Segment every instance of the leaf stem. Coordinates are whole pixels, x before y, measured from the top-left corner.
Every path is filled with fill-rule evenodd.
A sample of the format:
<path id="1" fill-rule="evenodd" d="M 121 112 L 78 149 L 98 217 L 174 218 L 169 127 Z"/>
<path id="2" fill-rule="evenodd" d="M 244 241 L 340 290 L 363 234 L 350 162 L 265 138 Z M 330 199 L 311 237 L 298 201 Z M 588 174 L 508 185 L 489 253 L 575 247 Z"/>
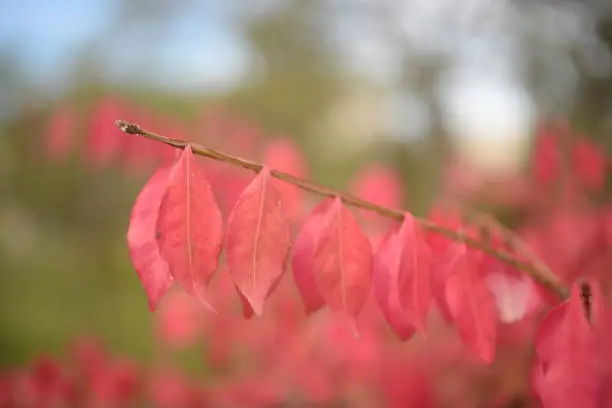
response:
<path id="1" fill-rule="evenodd" d="M 533 259 L 532 263 L 525 262 L 515 257 L 511 253 L 494 248 L 487 243 L 474 239 L 461 232 L 449 229 L 422 218 L 415 217 L 416 221 L 425 229 L 439 234 L 456 241 L 462 242 L 491 256 L 517 269 L 521 270 L 562 299 L 568 298 L 569 290 L 549 268 L 530 251 L 526 255 Z M 215 160 L 228 163 L 258 173 L 262 170 L 263 165 L 252 161 L 224 153 L 193 143 L 180 140 L 150 132 L 133 123 L 117 119 L 116 124 L 121 131 L 127 134 L 138 135 L 181 149 L 190 145 L 193 153 Z M 326 187 L 314 183 L 277 170 L 271 170 L 270 174 L 275 178 L 294 185 L 304 190 L 318 195 L 332 198 L 338 197 L 347 205 L 375 212 L 384 217 L 402 222 L 405 212 L 377 205 L 359 198 L 351 194 Z M 502 233 L 510 236 L 512 241 L 516 242 L 516 237 L 501 227 Z M 521 249 L 525 250 L 523 244 Z"/>

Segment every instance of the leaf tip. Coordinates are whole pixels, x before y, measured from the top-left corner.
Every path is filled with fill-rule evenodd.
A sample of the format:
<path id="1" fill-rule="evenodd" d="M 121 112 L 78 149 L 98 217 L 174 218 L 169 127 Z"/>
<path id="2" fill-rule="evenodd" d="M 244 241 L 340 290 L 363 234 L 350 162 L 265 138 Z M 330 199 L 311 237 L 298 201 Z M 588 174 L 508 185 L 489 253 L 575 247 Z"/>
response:
<path id="1" fill-rule="evenodd" d="M 248 314 L 251 315 L 247 318 L 250 318 L 254 315 L 260 318 L 263 314 L 263 301 L 261 300 L 255 299 L 249 296 L 247 296 L 241 293 L 241 296 L 246 303 L 246 305 L 243 304 L 243 310 L 247 310 L 246 306 L 249 305 L 248 309 L 250 309 Z M 246 318 L 246 312 L 245 315 Z"/>

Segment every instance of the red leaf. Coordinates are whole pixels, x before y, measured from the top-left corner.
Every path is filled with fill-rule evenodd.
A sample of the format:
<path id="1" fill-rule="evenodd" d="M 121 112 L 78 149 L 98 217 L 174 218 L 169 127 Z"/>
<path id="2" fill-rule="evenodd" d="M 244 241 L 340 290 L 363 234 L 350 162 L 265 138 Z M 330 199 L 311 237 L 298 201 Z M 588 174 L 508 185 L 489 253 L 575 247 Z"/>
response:
<path id="1" fill-rule="evenodd" d="M 118 118 L 122 116 L 123 109 L 120 101 L 113 98 L 108 98 L 99 103 L 95 110 L 91 119 L 91 129 L 85 153 L 94 166 L 103 166 L 108 164 L 118 158 L 125 146 L 125 137 L 113 122 Z"/>
<path id="2" fill-rule="evenodd" d="M 426 335 L 426 320 L 431 302 L 431 251 L 426 243 L 424 233 L 411 214 L 405 213 L 403 222 L 398 234 L 401 247 L 401 255 L 398 280 L 400 300 L 403 308 L 410 317 L 416 329 L 423 334 Z"/>
<path id="3" fill-rule="evenodd" d="M 325 213 L 325 223 L 318 236 L 313 264 L 317 285 L 323 298 L 332 311 L 346 316 L 357 334 L 356 319 L 365 304 L 370 290 L 371 276 L 372 251 L 370 241 L 363 233 L 356 219 L 349 209 L 344 206 L 340 198 L 336 197 L 333 203 Z"/>
<path id="4" fill-rule="evenodd" d="M 455 243 L 446 247 L 442 253 L 437 256 L 434 260 L 432 268 L 432 294 L 446 323 L 454 323 L 454 316 L 448 305 L 446 298 L 446 284 L 447 280 L 454 271 L 457 265 L 465 254 L 465 249 L 463 245 Z"/>
<path id="5" fill-rule="evenodd" d="M 258 316 L 262 315 L 264 301 L 274 289 L 284 274 L 291 245 L 291 228 L 283 209 L 279 193 L 270 182 L 270 170 L 265 166 L 254 180 L 250 183 L 237 199 L 228 220 L 226 243 L 226 252 L 227 264 L 235 285 L 248 301 L 254 312 Z"/>
<path id="6" fill-rule="evenodd" d="M 595 280 L 586 280 L 573 285 L 570 299 L 552 310 L 541 323 L 536 336 L 537 370 L 534 387 L 540 398 L 544 407 L 608 407 L 612 401 L 612 394 L 610 388 L 612 377 L 611 360 L 609 355 L 611 328 L 609 310 L 605 305 L 600 285 Z"/>
<path id="7" fill-rule="evenodd" d="M 468 348 L 487 363 L 491 363 L 495 356 L 497 332 L 497 309 L 495 301 L 485 281 L 478 273 L 477 264 L 473 258 L 474 254 L 466 248 L 464 244 L 456 244 L 464 247 L 464 255 L 457 259 L 454 272 L 448 278 L 446 284 L 446 300 L 453 317 L 461 338 Z"/>
<path id="8" fill-rule="evenodd" d="M 139 371 L 135 363 L 129 360 L 119 360 L 109 365 L 103 375 L 96 377 L 91 385 L 90 403 L 83 405 L 93 407 L 125 406 L 133 404 L 140 391 L 141 381 Z"/>
<path id="9" fill-rule="evenodd" d="M 393 208 L 400 208 L 402 204 L 404 192 L 402 187 L 402 183 L 397 174 L 393 169 L 379 164 L 371 164 L 360 171 L 356 176 L 352 184 L 351 190 L 359 197 L 381 206 Z M 379 222 L 384 219 L 372 212 L 363 211 L 363 215 L 365 220 L 375 220 Z"/>
<path id="10" fill-rule="evenodd" d="M 158 370 L 150 375 L 147 395 L 152 405 L 159 408 L 187 407 L 194 406 L 195 398 L 195 394 L 192 389 L 191 384 L 179 373 L 171 369 Z"/>
<path id="11" fill-rule="evenodd" d="M 295 240 L 293 250 L 292 269 L 295 282 L 300 294 L 305 307 L 306 314 L 311 314 L 324 306 L 325 302 L 317 286 L 314 271 L 314 259 L 316 248 L 316 240 L 325 224 L 325 217 L 327 212 L 333 203 L 333 200 L 325 200 L 316 207 L 298 234 Z"/>
<path id="12" fill-rule="evenodd" d="M 158 241 L 161 255 L 168 264 L 173 277 L 188 294 L 196 296 L 201 302 L 214 311 L 209 302 L 208 286 L 218 265 L 218 258 L 220 253 L 223 230 L 221 213 L 215 200 L 209 184 L 204 175 L 198 167 L 189 145 L 188 145 L 172 168 L 169 176 L 168 187 L 161 205 L 157 226 Z"/>
<path id="13" fill-rule="evenodd" d="M 580 139 L 573 143 L 571 155 L 574 170 L 581 181 L 587 188 L 595 190 L 600 190 L 605 186 L 606 168 L 606 158 L 604 152 L 601 151 L 600 148 L 588 140 L 584 139 Z"/>
<path id="14" fill-rule="evenodd" d="M 69 106 L 59 106 L 53 113 L 46 131 L 46 144 L 48 154 L 54 159 L 62 160 L 67 156 L 71 149 L 74 142 L 73 137 L 76 124 L 75 118 L 75 113 Z"/>
<path id="15" fill-rule="evenodd" d="M 181 291 L 171 291 L 164 299 L 160 306 L 158 311 L 155 316 L 156 331 L 157 337 L 164 345 L 172 349 L 185 349 L 192 346 L 198 339 L 198 337 L 203 328 L 203 317 L 201 314 L 201 308 L 196 300 Z"/>
<path id="16" fill-rule="evenodd" d="M 381 243 L 377 252 L 373 260 L 373 274 L 372 278 L 374 293 L 376 299 L 387 321 L 397 336 L 404 341 L 412 337 L 416 331 L 409 316 L 403 309 L 400 302 L 399 293 L 399 270 L 400 266 L 402 245 L 397 231 L 391 230 L 385 237 Z"/>
<path id="17" fill-rule="evenodd" d="M 460 214 L 453 210 L 447 209 L 440 205 L 436 205 L 431 211 L 428 216 L 428 219 L 435 224 L 445 227 L 448 229 L 459 230 L 463 228 L 463 223 L 461 219 Z M 443 254 L 448 247 L 453 245 L 454 241 L 443 235 L 433 231 L 428 231 L 426 235 L 427 242 L 432 251 L 433 255 L 437 256 Z"/>
<path id="18" fill-rule="evenodd" d="M 519 275 L 510 271 L 503 264 L 500 268 L 497 259 L 494 265 L 498 267 L 487 272 L 485 279 L 487 284 L 493 295 L 497 305 L 500 320 L 505 323 L 512 323 L 521 320 L 529 314 L 535 311 L 540 304 L 541 300 L 537 289 L 530 277 L 526 275 Z"/>
<path id="19" fill-rule="evenodd" d="M 139 194 L 132 209 L 127 236 L 127 241 L 131 260 L 147 295 L 150 310 L 154 311 L 158 302 L 171 286 L 173 279 L 166 261 L 161 257 L 156 236 L 156 228 L 162 199 L 166 191 L 171 167 L 167 166 L 159 169 L 149 180 Z"/>
<path id="20" fill-rule="evenodd" d="M 539 129 L 533 152 L 532 175 L 540 183 L 544 185 L 548 185 L 559 177 L 560 169 L 561 155 L 558 143 L 558 139 L 550 125 Z"/>

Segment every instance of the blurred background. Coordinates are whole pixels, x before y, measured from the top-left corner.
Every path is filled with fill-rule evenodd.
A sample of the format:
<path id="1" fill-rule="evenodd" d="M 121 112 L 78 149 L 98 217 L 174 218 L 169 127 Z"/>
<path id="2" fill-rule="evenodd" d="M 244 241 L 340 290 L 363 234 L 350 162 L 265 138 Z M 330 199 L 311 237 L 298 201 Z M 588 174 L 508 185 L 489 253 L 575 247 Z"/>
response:
<path id="1" fill-rule="evenodd" d="M 199 141 L 201 129 L 192 124 L 208 109 L 227 109 L 258 124 L 266 137 L 288 136 L 305 152 L 314 180 L 342 188 L 365 162 L 382 162 L 397 169 L 407 189 L 407 207 L 421 215 L 427 210 L 444 180 L 443 161 L 449 154 L 488 174 L 523 174 L 527 168 L 534 132 L 540 122 L 553 118 L 564 118 L 580 131 L 608 146 L 612 146 L 612 3 L 606 0 L 463 0 L 257 0 L 180 1 L 160 0 L 5 0 L 0 3 L 0 362 L 4 367 L 21 364 L 41 350 L 57 352 L 75 335 L 93 332 L 113 348 L 147 361 L 153 355 L 152 321 L 143 292 L 128 258 L 125 237 L 131 204 L 150 172 L 128 176 L 119 165 L 93 169 L 76 154 L 63 161 L 50 160 L 46 143 L 50 122 L 59 107 L 69 107 L 70 116 L 83 123 L 100 99 L 115 97 L 184 124 L 183 135 Z M 141 121 L 148 130 L 170 133 Z M 85 138 L 86 127 L 80 126 L 79 137 Z"/>

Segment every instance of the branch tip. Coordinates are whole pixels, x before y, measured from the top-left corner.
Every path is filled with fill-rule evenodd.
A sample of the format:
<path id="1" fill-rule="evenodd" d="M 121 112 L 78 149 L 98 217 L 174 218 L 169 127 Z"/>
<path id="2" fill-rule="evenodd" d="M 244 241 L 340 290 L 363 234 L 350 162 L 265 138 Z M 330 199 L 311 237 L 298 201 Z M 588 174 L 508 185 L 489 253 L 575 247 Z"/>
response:
<path id="1" fill-rule="evenodd" d="M 122 120 L 118 119 L 115 123 L 119 129 L 123 132 L 127 134 L 134 134 L 139 135 L 143 133 L 142 130 L 139 125 Z"/>

